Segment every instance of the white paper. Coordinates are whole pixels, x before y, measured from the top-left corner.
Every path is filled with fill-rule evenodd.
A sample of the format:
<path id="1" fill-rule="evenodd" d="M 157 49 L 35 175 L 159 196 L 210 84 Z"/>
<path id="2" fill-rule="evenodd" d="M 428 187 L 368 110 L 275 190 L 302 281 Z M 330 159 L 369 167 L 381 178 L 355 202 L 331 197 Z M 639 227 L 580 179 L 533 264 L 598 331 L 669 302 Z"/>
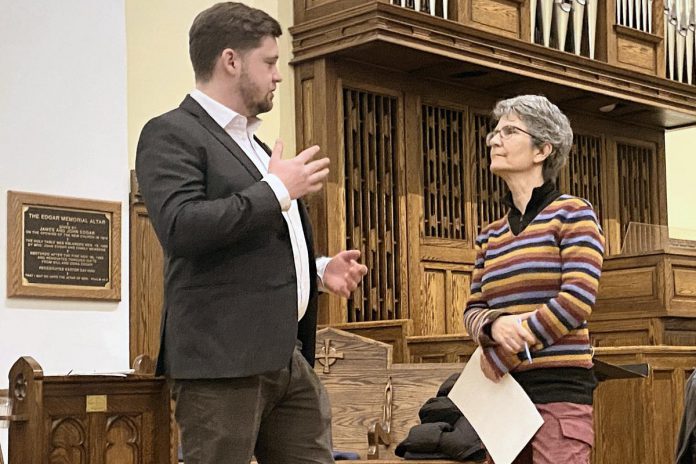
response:
<path id="1" fill-rule="evenodd" d="M 122 377 L 126 377 L 131 374 L 134 374 L 134 369 L 127 369 L 129 370 L 119 371 L 102 372 L 96 371 L 77 371 L 71 370 L 65 375 L 72 376 L 105 376 Z"/>
<path id="2" fill-rule="evenodd" d="M 543 419 L 532 402 L 518 383 L 510 375 L 506 375 L 497 383 L 486 378 L 480 366 L 481 348 L 478 348 L 473 354 L 448 396 L 468 420 L 479 436 L 495 464 L 510 464 L 543 424 Z"/>

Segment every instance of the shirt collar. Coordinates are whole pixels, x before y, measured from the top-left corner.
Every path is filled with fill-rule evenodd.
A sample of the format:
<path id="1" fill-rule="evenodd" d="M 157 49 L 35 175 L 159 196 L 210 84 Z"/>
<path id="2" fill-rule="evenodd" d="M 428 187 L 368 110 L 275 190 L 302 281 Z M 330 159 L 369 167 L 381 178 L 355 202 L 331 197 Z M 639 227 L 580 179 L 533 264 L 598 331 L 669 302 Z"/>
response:
<path id="1" fill-rule="evenodd" d="M 525 212 L 535 210 L 547 200 L 550 196 L 556 192 L 555 182 L 549 180 L 542 185 L 533 189 L 529 203 L 527 204 Z M 518 211 L 513 201 L 511 192 L 509 190 L 501 201 L 512 210 L 520 213 L 524 213 Z"/>
<path id="2" fill-rule="evenodd" d="M 239 130 L 250 133 L 250 135 L 254 135 L 262 123 L 262 119 L 255 117 L 248 118 L 238 113 L 207 95 L 199 89 L 195 89 L 190 92 L 190 96 L 200 104 L 203 108 L 213 119 L 219 125 L 225 130 L 231 128 L 234 130 Z"/>

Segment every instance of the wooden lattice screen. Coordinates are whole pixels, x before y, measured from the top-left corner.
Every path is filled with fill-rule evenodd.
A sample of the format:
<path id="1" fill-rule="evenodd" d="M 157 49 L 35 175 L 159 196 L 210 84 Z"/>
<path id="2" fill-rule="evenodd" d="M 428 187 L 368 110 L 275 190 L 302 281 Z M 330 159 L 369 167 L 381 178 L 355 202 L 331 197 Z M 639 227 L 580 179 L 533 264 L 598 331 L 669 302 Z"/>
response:
<path id="1" fill-rule="evenodd" d="M 489 150 L 486 145 L 485 139 L 487 134 L 495 128 L 492 120 L 488 115 L 472 114 L 472 130 L 469 144 L 473 159 L 473 178 L 475 182 L 474 196 L 476 204 L 477 222 L 477 233 L 486 225 L 504 216 L 507 208 L 502 204 L 502 199 L 507 192 L 507 188 L 503 180 L 492 173 L 489 167 L 490 163 Z"/>
<path id="2" fill-rule="evenodd" d="M 359 288 L 348 301 L 348 322 L 397 319 L 401 317 L 400 228 L 398 201 L 398 172 L 396 148 L 397 100 L 392 97 L 356 90 L 345 89 L 343 95 L 344 119 L 345 176 L 346 238 L 348 248 L 360 249 L 368 271 Z"/>
<path id="3" fill-rule="evenodd" d="M 424 189 L 424 224 L 426 237 L 466 240 L 466 202 L 464 196 L 464 190 L 467 177 L 467 168 L 465 160 L 464 133 L 465 117 L 462 111 L 424 105 L 422 109 L 422 150 Z"/>
<path id="4" fill-rule="evenodd" d="M 618 180 L 619 184 L 619 217 L 621 228 L 621 239 L 623 244 L 630 222 L 649 224 L 656 224 L 657 212 L 655 177 L 655 150 L 651 147 L 621 143 L 617 143 Z M 644 251 L 654 249 L 656 240 L 659 240 L 659 230 L 654 234 L 648 229 L 642 228 L 635 230 L 640 233 L 641 237 L 634 237 L 630 240 L 634 245 L 639 242 L 641 247 Z"/>
<path id="5" fill-rule="evenodd" d="M 601 161 L 604 156 L 602 139 L 595 136 L 576 134 L 566 167 L 561 177 L 559 184 L 561 193 L 566 193 L 589 200 L 601 222 L 603 208 L 603 198 L 601 192 Z"/>

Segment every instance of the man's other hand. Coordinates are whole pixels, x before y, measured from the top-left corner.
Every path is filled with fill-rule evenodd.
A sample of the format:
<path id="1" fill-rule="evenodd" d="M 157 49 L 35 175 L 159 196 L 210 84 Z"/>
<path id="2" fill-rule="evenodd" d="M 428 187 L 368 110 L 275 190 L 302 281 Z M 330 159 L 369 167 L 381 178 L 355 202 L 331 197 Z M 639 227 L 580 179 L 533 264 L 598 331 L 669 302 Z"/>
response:
<path id="1" fill-rule="evenodd" d="M 327 265 L 322 279 L 324 288 L 330 292 L 346 298 L 355 290 L 361 281 L 363 276 L 367 273 L 367 267 L 358 262 L 361 254 L 360 250 L 345 250 L 334 256 Z"/>

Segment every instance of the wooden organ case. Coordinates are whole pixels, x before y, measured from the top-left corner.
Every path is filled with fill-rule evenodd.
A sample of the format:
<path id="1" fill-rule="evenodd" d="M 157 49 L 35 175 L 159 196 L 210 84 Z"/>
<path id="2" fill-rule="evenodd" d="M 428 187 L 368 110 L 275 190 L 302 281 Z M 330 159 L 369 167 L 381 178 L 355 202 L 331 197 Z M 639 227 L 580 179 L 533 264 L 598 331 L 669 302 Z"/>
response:
<path id="1" fill-rule="evenodd" d="M 559 179 L 559 190 L 588 199 L 595 207 L 606 235 L 606 257 L 597 305 L 589 325 L 600 354 L 612 358 L 630 352 L 632 361 L 655 360 L 647 380 L 624 380 L 597 389 L 595 462 L 669 462 L 683 405 L 684 382 L 696 363 L 696 249 L 691 241 L 676 243 L 668 238 L 666 209 L 665 130 L 696 124 L 696 90 L 686 78 L 692 72 L 693 32 L 682 42 L 672 42 L 671 3 L 659 0 L 640 2 L 478 0 L 364 1 L 295 0 L 295 25 L 292 29 L 295 73 L 297 147 L 319 144 L 332 161 L 327 188 L 310 200 L 318 249 L 330 255 L 347 247 L 360 248 L 369 271 L 360 289 L 347 301 L 330 295 L 322 301 L 319 322 L 392 344 L 396 362 L 459 362 L 465 360 L 472 342 L 465 334 L 462 318 L 474 262 L 473 243 L 482 226 L 504 215 L 505 185 L 489 172 L 485 134 L 492 129 L 490 111 L 497 100 L 527 93 L 544 94 L 569 116 L 575 135 L 571 156 Z M 636 426 L 629 436 L 615 415 L 630 414 Z M 652 406 L 644 410 L 620 402 L 624 391 L 634 392 L 629 401 Z M 653 446 L 632 446 L 652 435 L 660 437 Z M 678 16 L 694 14 L 688 5 Z"/>

